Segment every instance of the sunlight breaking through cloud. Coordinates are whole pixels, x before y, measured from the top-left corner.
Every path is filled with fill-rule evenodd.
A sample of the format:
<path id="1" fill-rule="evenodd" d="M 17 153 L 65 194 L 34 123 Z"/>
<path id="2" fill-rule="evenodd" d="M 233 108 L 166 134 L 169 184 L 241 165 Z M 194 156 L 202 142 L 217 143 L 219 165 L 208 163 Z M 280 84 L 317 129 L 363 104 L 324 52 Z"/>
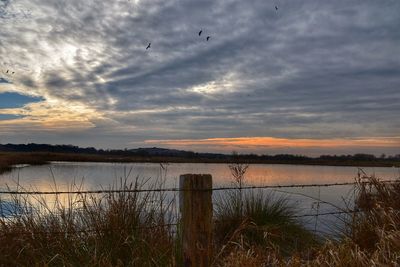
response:
<path id="1" fill-rule="evenodd" d="M 340 1 L 331 2 L 305 1 L 297 2 L 282 0 L 278 11 L 268 2 L 257 0 L 251 3 L 227 0 L 217 1 L 122 1 L 104 2 L 97 0 L 82 1 L 10 0 L 0 10 L 0 92 L 12 92 L 43 98 L 43 103 L 1 113 L 22 116 L 2 123 L 0 132 L 9 134 L 2 139 L 9 142 L 28 137 L 30 141 L 48 139 L 60 143 L 74 143 L 78 139 L 114 147 L 126 147 L 133 143 L 144 145 L 146 139 L 206 139 L 218 137 L 272 136 L 289 139 L 335 140 L 345 136 L 352 140 L 360 136 L 395 136 L 400 130 L 398 115 L 400 108 L 400 64 L 395 55 L 400 54 L 400 38 L 398 27 L 400 23 L 399 1 L 389 1 L 384 4 L 373 1 L 356 2 Z M 60 135 L 61 130 L 74 131 L 75 135 Z M 19 131 L 26 122 L 25 133 Z M 55 135 L 46 135 L 58 128 Z M 151 49 L 145 49 L 151 41 Z"/>

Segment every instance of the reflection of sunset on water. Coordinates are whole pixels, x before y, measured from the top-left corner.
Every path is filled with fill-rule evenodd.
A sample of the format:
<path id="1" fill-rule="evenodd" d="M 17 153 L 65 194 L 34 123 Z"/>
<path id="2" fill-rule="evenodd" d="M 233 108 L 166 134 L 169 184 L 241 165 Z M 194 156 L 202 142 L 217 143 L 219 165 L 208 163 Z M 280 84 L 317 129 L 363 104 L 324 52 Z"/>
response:
<path id="1" fill-rule="evenodd" d="M 126 177 L 128 182 L 132 182 L 139 178 L 139 183 L 144 183 L 143 188 L 154 188 L 154 184 L 161 177 L 166 177 L 163 188 L 179 188 L 178 176 L 187 173 L 210 173 L 213 177 L 213 187 L 225 186 L 230 187 L 234 186 L 232 175 L 227 164 L 207 164 L 203 163 L 191 164 L 182 164 L 176 163 L 164 164 L 162 169 L 158 163 L 133 163 L 127 164 L 105 163 L 86 163 L 56 162 L 50 165 L 38 166 L 29 166 L 15 169 L 10 173 L 0 174 L 0 188 L 4 189 L 8 185 L 11 190 L 16 190 L 17 180 L 22 187 L 18 190 L 35 191 L 44 191 L 48 192 L 61 191 L 95 190 L 104 189 L 121 189 L 120 184 Z M 320 166 L 274 164 L 251 164 L 245 174 L 244 185 L 276 185 L 313 184 L 353 182 L 358 172 L 358 167 Z M 312 213 L 315 198 L 344 207 L 344 199 L 351 200 L 351 193 L 355 189 L 351 186 L 336 186 L 332 187 L 308 187 L 272 189 L 261 189 L 264 193 L 273 194 L 277 197 L 288 198 L 299 213 Z M 82 203 L 79 194 L 62 194 L 58 195 L 44 195 L 22 196 L 22 199 L 26 198 L 33 207 L 38 207 L 40 202 L 47 204 L 41 206 L 40 211 L 45 213 L 54 209 L 59 205 L 67 207 L 79 208 Z M 363 170 L 370 175 L 374 174 L 381 179 L 393 179 L 400 176 L 399 168 L 375 167 L 368 167 Z M 213 199 L 217 199 L 226 191 L 213 191 Z M 92 194 L 84 197 L 102 198 L 105 194 Z M 168 192 L 168 197 L 177 198 L 179 193 L 175 192 Z M 333 206 L 323 205 L 320 210 L 331 210 Z M 10 200 L 9 196 L 4 196 L 3 200 Z"/>
<path id="2" fill-rule="evenodd" d="M 172 163 L 167 165 L 166 173 L 160 174 L 160 164 L 154 163 L 132 163 L 128 164 L 110 163 L 68 163 L 56 162 L 51 165 L 51 171 L 48 165 L 40 166 L 30 166 L 16 169 L 10 173 L 0 174 L 0 187 L 4 189 L 6 185 L 15 190 L 17 181 L 27 190 L 42 191 L 66 190 L 81 187 L 85 190 L 107 188 L 113 185 L 118 186 L 119 181 L 129 175 L 128 180 L 133 180 L 137 178 L 144 180 L 150 178 L 145 186 L 149 186 L 155 180 L 161 176 L 166 175 L 165 187 L 178 187 L 178 176 L 185 173 L 212 173 L 214 186 L 223 185 L 231 185 L 232 177 L 227 164 L 185 163 Z M 332 183 L 353 181 L 358 171 L 357 167 L 324 166 L 273 164 L 251 164 L 245 175 L 246 183 L 254 185 L 276 185 L 320 183 Z M 366 167 L 365 171 L 370 174 L 375 174 L 382 179 L 390 179 L 399 176 L 398 168 L 378 167 Z"/>
<path id="3" fill-rule="evenodd" d="M 294 184 L 326 183 L 335 182 L 339 183 L 351 181 L 357 175 L 357 168 L 353 167 L 320 166 L 294 165 L 287 165 L 283 164 L 279 165 L 261 165 L 253 164 L 246 174 L 246 179 L 248 183 L 253 184 L 283 185 Z"/>
<path id="4" fill-rule="evenodd" d="M 21 195 L 15 195 L 11 196 L 3 193 L 2 200 L 11 201 L 13 199 L 17 199 L 22 203 L 27 203 L 35 209 L 41 209 L 37 212 L 42 212 L 46 213 L 50 210 L 55 210 L 56 207 L 60 205 L 63 207 L 79 208 L 82 204 L 81 197 L 79 194 L 43 194 Z M 78 191 L 83 189 L 78 185 L 80 184 L 75 185 L 72 183 L 68 184 L 67 182 L 61 181 L 57 181 L 55 184 L 50 181 L 44 180 L 35 180 L 34 186 L 23 181 L 12 180 L 1 186 L 2 189 L 6 187 L 11 191 L 30 192 L 47 192 L 70 191 Z"/>

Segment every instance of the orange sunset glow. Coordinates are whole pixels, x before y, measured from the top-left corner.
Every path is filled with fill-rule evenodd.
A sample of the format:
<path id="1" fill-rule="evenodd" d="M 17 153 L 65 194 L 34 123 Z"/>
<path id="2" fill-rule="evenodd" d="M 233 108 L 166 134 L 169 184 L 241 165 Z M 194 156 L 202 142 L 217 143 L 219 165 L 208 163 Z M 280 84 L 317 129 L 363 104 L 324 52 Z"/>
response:
<path id="1" fill-rule="evenodd" d="M 151 144 L 158 144 L 182 147 L 201 146 L 205 146 L 209 147 L 216 146 L 223 149 L 246 148 L 283 148 L 287 147 L 298 148 L 336 148 L 340 147 L 344 148 L 359 147 L 400 147 L 400 137 L 388 137 L 368 138 L 346 139 L 295 139 L 266 137 L 240 137 L 238 138 L 219 138 L 197 139 L 165 140 L 147 140 L 146 143 Z"/>

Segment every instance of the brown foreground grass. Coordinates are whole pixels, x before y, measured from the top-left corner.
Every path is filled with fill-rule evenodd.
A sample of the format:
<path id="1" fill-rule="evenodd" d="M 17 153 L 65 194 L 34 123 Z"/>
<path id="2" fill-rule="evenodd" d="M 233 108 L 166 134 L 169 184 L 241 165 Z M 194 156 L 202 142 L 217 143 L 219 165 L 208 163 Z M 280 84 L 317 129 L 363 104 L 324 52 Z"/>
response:
<path id="1" fill-rule="evenodd" d="M 0 266 L 178 266 L 180 246 L 176 227 L 170 224 L 175 220 L 174 211 L 174 201 L 161 192 L 133 193 L 107 193 L 100 197 L 80 194 L 64 198 L 58 196 L 52 200 L 42 198 L 18 197 L 0 200 L 1 207 L 8 207 L 8 213 L 12 217 L 0 217 Z M 400 266 L 400 183 L 382 183 L 374 177 L 358 179 L 357 192 L 357 207 L 360 212 L 355 213 L 347 225 L 343 237 L 339 240 L 321 240 L 303 227 L 300 222 L 293 219 L 293 210 L 285 200 L 259 194 L 233 194 L 218 202 L 215 214 L 214 259 L 214 266 L 390 266 Z M 124 189 L 139 189 L 145 185 L 141 180 L 137 179 L 132 184 L 122 180 L 117 188 Z"/>
<path id="2" fill-rule="evenodd" d="M 279 247 L 270 246 L 262 247 L 249 243 L 237 243 L 228 256 L 221 261 L 220 266 L 230 267 L 237 266 L 246 266 L 250 267 L 267 266 L 400 266 L 400 183 L 389 184 L 380 182 L 379 180 L 373 177 L 358 179 L 357 191 L 358 189 L 357 205 L 360 212 L 354 214 L 353 218 L 348 222 L 344 237 L 340 241 L 328 240 L 320 246 L 312 248 L 306 257 L 296 253 L 288 257 L 284 257 Z"/>
<path id="3" fill-rule="evenodd" d="M 0 266 L 146 266 L 171 266 L 175 257 L 175 246 L 172 228 L 169 224 L 172 219 L 172 215 L 168 213 L 169 207 L 164 205 L 153 205 L 154 200 L 159 203 L 164 201 L 165 195 L 158 192 L 141 193 L 108 193 L 100 197 L 80 194 L 63 198 L 56 196 L 55 200 L 42 197 L 35 198 L 19 196 L 3 202 L 3 214 L 12 215 L 0 219 Z M 139 189 L 144 184 L 137 178 L 134 183 L 121 182 L 118 188 L 125 190 Z"/>

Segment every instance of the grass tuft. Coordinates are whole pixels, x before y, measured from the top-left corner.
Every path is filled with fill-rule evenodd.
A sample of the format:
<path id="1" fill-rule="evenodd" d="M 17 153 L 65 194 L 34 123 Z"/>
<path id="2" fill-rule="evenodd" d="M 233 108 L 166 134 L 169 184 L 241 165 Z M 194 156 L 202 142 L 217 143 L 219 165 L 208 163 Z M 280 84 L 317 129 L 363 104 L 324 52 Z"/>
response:
<path id="1" fill-rule="evenodd" d="M 14 206 L 24 207 L 24 211 L 16 213 L 12 218 L 0 218 L 0 266 L 28 266 L 34 263 L 42 266 L 172 266 L 175 258 L 174 237 L 172 226 L 168 226 L 172 219 L 168 207 L 151 204 L 154 200 L 160 203 L 160 196 L 166 204 L 165 196 L 159 194 L 147 193 L 124 192 L 124 193 L 109 193 L 99 197 L 88 195 L 77 195 L 71 196 L 66 199 L 56 198 L 53 203 L 44 198 L 32 199 L 20 196 L 11 200 Z M 119 185 L 119 189 L 140 189 L 145 185 L 138 179 L 131 183 L 123 182 Z"/>
<path id="2" fill-rule="evenodd" d="M 242 201 L 239 201 L 240 198 L 237 192 L 230 192 L 220 198 L 215 205 L 215 215 L 216 219 L 215 224 L 215 234 L 216 242 L 222 246 L 230 242 L 237 242 L 241 240 L 250 246 L 260 246 L 267 249 L 274 248 L 278 248 L 279 252 L 286 256 L 295 253 L 305 252 L 310 248 L 318 243 L 316 236 L 311 232 L 306 230 L 304 226 L 293 218 L 295 211 L 286 198 L 278 198 L 273 194 L 264 194 L 260 191 L 256 192 L 249 191 L 242 195 Z"/>

